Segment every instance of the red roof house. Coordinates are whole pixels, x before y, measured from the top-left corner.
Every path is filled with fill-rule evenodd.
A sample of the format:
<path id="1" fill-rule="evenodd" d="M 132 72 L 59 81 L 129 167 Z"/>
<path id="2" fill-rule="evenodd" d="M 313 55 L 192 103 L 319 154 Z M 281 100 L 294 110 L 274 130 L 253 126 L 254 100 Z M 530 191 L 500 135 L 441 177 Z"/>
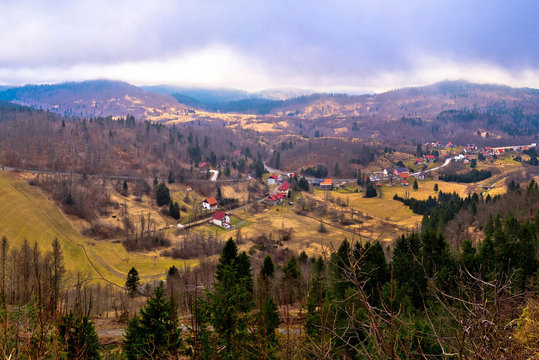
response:
<path id="1" fill-rule="evenodd" d="M 287 196 L 289 192 L 290 186 L 291 185 L 287 182 L 284 182 L 278 189 L 278 193 L 280 193 L 284 195 L 285 196 Z"/>
<path id="2" fill-rule="evenodd" d="M 206 199 L 202 202 L 202 205 L 203 209 L 209 210 L 213 210 L 217 208 L 218 203 L 214 196 Z"/>
<path id="3" fill-rule="evenodd" d="M 224 228 L 230 228 L 230 217 L 225 213 L 221 211 L 217 211 L 214 215 L 212 219 L 212 222 L 216 225 L 220 226 Z"/>

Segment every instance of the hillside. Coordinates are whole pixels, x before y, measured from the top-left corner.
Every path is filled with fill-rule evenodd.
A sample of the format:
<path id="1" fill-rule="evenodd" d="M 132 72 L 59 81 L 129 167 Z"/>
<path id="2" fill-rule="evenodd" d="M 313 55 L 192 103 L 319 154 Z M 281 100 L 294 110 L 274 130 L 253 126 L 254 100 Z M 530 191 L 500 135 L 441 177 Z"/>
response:
<path id="1" fill-rule="evenodd" d="M 89 81 L 48 85 L 29 85 L 5 90 L 0 93 L 0 100 L 8 101 L 52 111 L 61 115 L 72 117 L 124 116 L 128 114 L 134 115 L 138 119 L 150 119 L 173 118 L 186 115 L 188 108 L 167 95 L 144 91 L 140 88 L 124 82 L 104 80 Z"/>

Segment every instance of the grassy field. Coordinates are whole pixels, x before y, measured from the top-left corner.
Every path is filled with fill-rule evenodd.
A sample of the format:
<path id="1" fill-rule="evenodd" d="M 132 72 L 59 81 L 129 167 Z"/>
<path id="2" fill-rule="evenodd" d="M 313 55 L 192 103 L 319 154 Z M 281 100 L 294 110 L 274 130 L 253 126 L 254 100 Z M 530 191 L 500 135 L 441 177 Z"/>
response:
<path id="1" fill-rule="evenodd" d="M 36 241 L 42 252 L 49 251 L 54 238 L 58 238 L 63 250 L 67 270 L 73 273 L 78 272 L 85 274 L 91 279 L 108 281 L 121 286 L 125 281 L 124 276 L 132 266 L 136 267 L 142 277 L 153 276 L 157 274 L 163 275 L 171 265 L 181 266 L 195 264 L 197 260 L 186 262 L 159 256 L 158 252 L 136 252 L 128 253 L 120 242 L 108 240 L 97 241 L 81 235 L 73 226 L 71 220 L 61 212 L 54 202 L 48 199 L 46 195 L 39 189 L 30 185 L 16 174 L 5 172 L 0 172 L 0 236 L 4 235 L 8 238 L 11 247 L 18 247 L 26 239 L 32 243 Z M 142 209 L 143 205 L 136 205 Z"/>

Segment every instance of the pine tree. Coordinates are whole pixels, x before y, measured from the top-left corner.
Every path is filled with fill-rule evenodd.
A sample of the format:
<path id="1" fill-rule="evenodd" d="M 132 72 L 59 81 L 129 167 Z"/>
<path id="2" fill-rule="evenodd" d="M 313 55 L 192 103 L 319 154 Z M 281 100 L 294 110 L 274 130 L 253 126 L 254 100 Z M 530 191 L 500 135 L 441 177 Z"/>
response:
<path id="1" fill-rule="evenodd" d="M 171 184 L 175 182 L 175 176 L 173 171 L 171 169 L 169 172 L 168 179 L 168 183 Z"/>
<path id="2" fill-rule="evenodd" d="M 137 271 L 133 266 L 127 275 L 127 279 L 125 285 L 127 289 L 128 292 L 132 297 L 136 295 L 138 291 L 138 286 L 140 286 L 140 279 L 139 275 Z"/>
<path id="3" fill-rule="evenodd" d="M 98 337 L 92 322 L 88 318 L 88 316 L 75 316 L 72 311 L 62 316 L 59 326 L 58 331 L 63 344 L 66 344 L 66 355 L 68 359 L 78 359 L 85 360 L 100 359 Z"/>
<path id="4" fill-rule="evenodd" d="M 157 185 L 156 190 L 156 198 L 157 204 L 158 206 L 162 206 L 170 203 L 171 199 L 170 194 L 170 192 L 168 188 L 163 181 Z"/>
<path id="5" fill-rule="evenodd" d="M 414 180 L 413 187 L 414 190 L 418 190 L 418 185 L 417 180 Z"/>
<path id="6" fill-rule="evenodd" d="M 439 188 L 438 189 L 438 185 L 439 184 L 435 183 L 434 188 L 434 192 L 438 192 Z"/>
<path id="7" fill-rule="evenodd" d="M 178 203 L 171 200 L 169 206 L 169 213 L 171 217 L 177 220 L 181 219 L 180 218 L 180 208 Z"/>
<path id="8" fill-rule="evenodd" d="M 175 311 L 171 303 L 165 296 L 163 281 L 155 289 L 153 294 L 147 301 L 145 307 L 140 310 L 138 315 L 135 315 L 130 321 L 123 340 L 123 348 L 129 360 L 142 359 L 166 359 L 178 356 L 182 349 L 182 342 L 180 334 L 181 330 L 177 325 Z"/>

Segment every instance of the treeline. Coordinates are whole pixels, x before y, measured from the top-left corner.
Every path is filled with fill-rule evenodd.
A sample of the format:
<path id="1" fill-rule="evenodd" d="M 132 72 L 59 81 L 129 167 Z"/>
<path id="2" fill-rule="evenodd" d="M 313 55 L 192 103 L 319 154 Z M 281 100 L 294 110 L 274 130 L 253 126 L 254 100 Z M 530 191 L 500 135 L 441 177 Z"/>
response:
<path id="1" fill-rule="evenodd" d="M 493 175 L 490 171 L 486 170 L 481 170 L 473 169 L 468 172 L 463 174 L 451 174 L 439 175 L 439 179 L 443 181 L 453 182 L 468 183 L 473 183 L 481 181 L 489 178 Z"/>
<path id="2" fill-rule="evenodd" d="M 172 173 L 174 179 L 195 178 L 204 178 L 207 174 L 196 171 L 200 162 L 208 162 L 211 167 L 228 167 L 227 176 L 235 176 L 247 170 L 260 153 L 263 157 L 266 151 L 258 146 L 257 133 L 247 130 L 231 130 L 225 127 L 200 122 L 175 126 L 169 126 L 147 122 L 136 122 L 133 116 L 117 119 L 107 118 L 73 119 L 64 119 L 46 112 L 16 108 L 16 111 L 0 108 L 0 117 L 7 119 L 0 122 L 0 158 L 3 165 L 17 167 L 95 174 L 118 175 L 136 175 L 167 177 Z M 242 156 L 233 157 L 233 153 L 237 150 L 242 150 Z"/>

